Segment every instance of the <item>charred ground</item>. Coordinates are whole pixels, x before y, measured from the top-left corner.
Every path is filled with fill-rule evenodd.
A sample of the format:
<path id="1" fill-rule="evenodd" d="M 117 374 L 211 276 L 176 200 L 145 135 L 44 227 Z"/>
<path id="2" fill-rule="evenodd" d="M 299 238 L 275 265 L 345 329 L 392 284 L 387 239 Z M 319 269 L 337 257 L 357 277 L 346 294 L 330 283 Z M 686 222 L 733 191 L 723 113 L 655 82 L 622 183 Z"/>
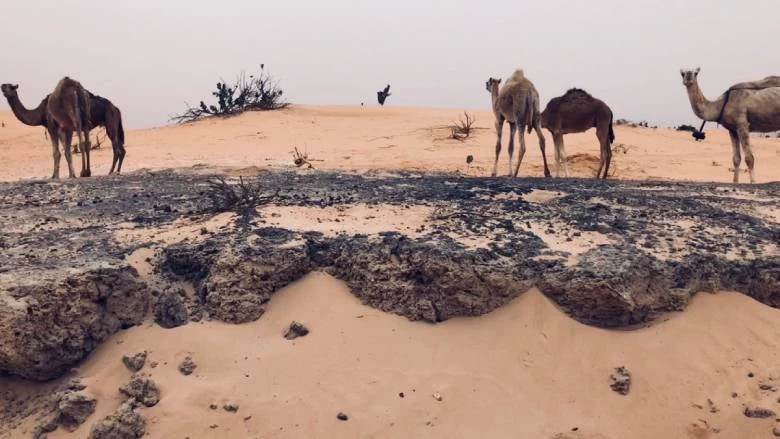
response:
<path id="1" fill-rule="evenodd" d="M 345 233 L 326 235 L 318 232 L 270 227 L 261 211 L 242 207 L 234 223 L 191 239 L 171 243 L 116 239 L 118 230 L 171 229 L 183 221 L 196 224 L 215 215 L 209 176 L 161 172 L 110 178 L 55 182 L 30 182 L 0 185 L 0 371 L 42 381 L 64 374 L 113 332 L 139 323 L 151 315 L 166 328 L 205 318 L 238 323 L 260 319 L 273 292 L 317 269 L 344 280 L 366 304 L 413 319 L 433 322 L 488 313 L 535 285 L 574 318 L 584 323 L 605 327 L 622 327 L 649 322 L 664 312 L 682 310 L 697 291 L 736 290 L 780 309 L 780 183 L 750 186 L 679 183 L 536 179 L 484 179 L 415 174 L 373 175 L 267 172 L 248 180 L 274 205 L 336 208 L 358 204 L 412 208 L 423 205 L 433 209 L 429 219 L 413 236 L 390 231 L 373 235 Z M 148 261 L 155 274 L 142 277 L 126 258 L 142 248 L 155 249 Z M 581 242 L 587 247 L 574 255 L 551 242 Z M 184 283 L 193 287 L 190 293 L 178 287 Z"/>

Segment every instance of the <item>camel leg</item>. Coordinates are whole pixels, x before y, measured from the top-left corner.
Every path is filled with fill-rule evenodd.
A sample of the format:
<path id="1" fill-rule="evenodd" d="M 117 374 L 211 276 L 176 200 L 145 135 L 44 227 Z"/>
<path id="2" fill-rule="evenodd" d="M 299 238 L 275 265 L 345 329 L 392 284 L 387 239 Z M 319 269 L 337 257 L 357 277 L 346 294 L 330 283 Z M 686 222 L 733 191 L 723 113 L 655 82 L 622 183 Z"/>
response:
<path id="1" fill-rule="evenodd" d="M 91 150 L 89 135 L 88 131 L 78 131 L 79 141 L 79 145 L 81 150 L 82 162 L 82 170 L 80 176 L 83 177 L 91 177 L 90 156 L 90 148 Z"/>
<path id="2" fill-rule="evenodd" d="M 553 133 L 553 138 L 555 153 L 556 168 L 556 172 L 555 177 L 559 179 L 560 175 L 562 164 L 562 152 L 563 136 L 558 133 Z"/>
<path id="3" fill-rule="evenodd" d="M 117 148 L 117 152 L 116 154 L 118 158 L 117 161 L 117 168 L 116 173 L 119 174 L 121 173 L 121 169 L 124 157 L 125 157 L 126 151 L 124 147 L 120 144 L 121 145 Z"/>
<path id="4" fill-rule="evenodd" d="M 740 140 L 738 135 L 736 131 L 729 130 L 729 133 L 732 144 L 732 152 L 733 174 L 733 183 L 738 183 L 739 179 L 739 167 L 741 162 L 740 149 Z"/>
<path id="5" fill-rule="evenodd" d="M 120 151 L 119 152 L 120 145 L 117 138 L 114 134 L 109 135 L 112 145 L 112 151 L 113 155 L 112 160 L 112 164 L 109 173 L 109 175 L 113 174 L 117 165 L 119 161 Z M 119 173 L 119 170 L 116 171 Z M 121 168 L 121 163 L 120 166 Z"/>
<path id="6" fill-rule="evenodd" d="M 601 160 L 604 165 L 603 176 L 597 175 L 597 179 L 598 178 L 608 179 L 607 178 L 612 156 L 611 146 L 609 143 L 609 139 L 608 126 L 604 128 L 597 128 L 597 138 L 599 139 L 601 152 Z"/>
<path id="7" fill-rule="evenodd" d="M 508 147 L 509 161 L 508 176 L 512 176 L 513 161 L 514 147 L 514 141 L 515 133 L 518 127 L 517 123 L 510 122 L 509 125 L 510 129 L 509 136 L 510 134 Z"/>
<path id="8" fill-rule="evenodd" d="M 113 151 L 112 164 L 109 172 L 109 176 L 113 174 L 118 161 L 119 154 L 117 144 L 113 138 L 112 141 L 112 153 Z"/>
<path id="9" fill-rule="evenodd" d="M 53 163 L 54 169 L 53 167 L 52 179 L 59 179 L 59 173 L 61 154 L 59 150 L 59 133 L 55 130 L 49 129 L 49 135 L 52 145 Z"/>
<path id="10" fill-rule="evenodd" d="M 77 130 L 77 136 L 78 146 L 80 154 L 82 161 L 82 169 L 80 175 L 84 176 L 85 171 L 86 167 L 86 157 L 85 152 L 83 148 L 83 144 L 82 133 L 80 130 Z"/>
<path id="11" fill-rule="evenodd" d="M 68 167 L 69 171 L 69 178 L 74 178 L 76 177 L 72 161 L 72 132 L 66 131 L 61 131 L 61 135 L 62 139 L 64 153 Z"/>
<path id="12" fill-rule="evenodd" d="M 504 117 L 498 117 L 495 123 L 497 138 L 495 149 L 495 156 L 494 167 L 491 176 L 496 178 L 497 174 L 497 169 L 499 157 L 501 151 L 502 133 L 504 121 Z"/>
<path id="13" fill-rule="evenodd" d="M 517 177 L 519 173 L 519 169 L 523 159 L 526 151 L 525 134 L 525 126 L 518 126 L 518 135 L 519 139 L 520 147 L 517 164 L 514 171 L 514 177 Z"/>
<path id="14" fill-rule="evenodd" d="M 544 177 L 550 177 L 551 175 L 546 157 L 546 143 L 538 117 L 534 125 L 534 128 L 538 136 L 539 144 L 542 155 L 544 167 Z"/>
<path id="15" fill-rule="evenodd" d="M 746 165 L 747 165 L 750 178 L 750 183 L 753 184 L 755 183 L 754 171 L 754 158 L 750 144 L 750 140 L 749 131 L 745 125 L 742 125 L 738 130 L 738 134 L 740 142 L 742 146 L 742 151 L 744 155 Z"/>

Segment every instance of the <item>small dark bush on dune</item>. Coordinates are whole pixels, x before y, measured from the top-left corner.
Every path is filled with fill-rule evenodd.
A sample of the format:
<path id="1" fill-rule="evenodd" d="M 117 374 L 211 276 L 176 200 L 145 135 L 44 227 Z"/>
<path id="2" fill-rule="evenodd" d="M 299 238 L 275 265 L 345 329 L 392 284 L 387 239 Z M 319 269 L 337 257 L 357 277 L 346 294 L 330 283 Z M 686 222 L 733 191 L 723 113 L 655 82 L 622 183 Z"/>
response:
<path id="1" fill-rule="evenodd" d="M 188 106 L 185 112 L 177 115 L 171 116 L 170 120 L 179 123 L 191 122 L 204 117 L 217 116 L 228 116 L 242 113 L 246 111 L 265 111 L 286 108 L 289 104 L 283 98 L 284 93 L 274 78 L 264 70 L 264 65 L 261 65 L 260 74 L 247 76 L 244 71 L 240 74 L 233 85 L 229 86 L 226 81 L 221 81 L 216 84 L 216 91 L 211 93 L 217 100 L 216 104 L 208 105 L 202 100 L 197 107 Z"/>

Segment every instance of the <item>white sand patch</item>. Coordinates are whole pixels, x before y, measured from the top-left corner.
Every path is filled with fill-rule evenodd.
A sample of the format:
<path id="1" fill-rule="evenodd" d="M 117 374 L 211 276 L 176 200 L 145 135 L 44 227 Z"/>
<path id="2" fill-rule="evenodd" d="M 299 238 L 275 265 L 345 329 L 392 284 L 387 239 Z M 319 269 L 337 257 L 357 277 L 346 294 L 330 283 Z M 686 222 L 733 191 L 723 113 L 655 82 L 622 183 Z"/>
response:
<path id="1" fill-rule="evenodd" d="M 406 207 L 398 205 L 382 204 L 372 205 L 361 203 L 350 205 L 332 206 L 323 208 L 314 206 L 286 206 L 270 205 L 257 209 L 268 225 L 298 231 L 315 231 L 331 237 L 341 233 L 373 235 L 383 232 L 397 232 L 412 237 L 416 237 L 422 234 L 426 222 L 433 212 L 433 207 L 416 205 Z"/>
<path id="2" fill-rule="evenodd" d="M 569 255 L 566 257 L 567 265 L 573 265 L 578 261 L 578 256 L 601 245 L 614 243 L 607 235 L 593 231 L 582 231 L 568 228 L 563 222 L 555 221 L 546 221 L 542 223 L 530 221 L 531 231 L 545 243 L 550 251 L 555 252 L 564 252 Z M 548 257 L 551 255 L 547 254 L 542 256 Z"/>
<path id="3" fill-rule="evenodd" d="M 233 224 L 237 215 L 231 212 L 225 212 L 205 219 L 193 220 L 185 218 L 179 219 L 168 225 L 160 227 L 139 227 L 133 223 L 121 223 L 111 228 L 117 229 L 114 235 L 114 239 L 122 243 L 129 244 L 141 242 L 152 244 L 171 244 L 183 242 L 198 242 L 204 239 L 210 233 L 214 233 Z"/>

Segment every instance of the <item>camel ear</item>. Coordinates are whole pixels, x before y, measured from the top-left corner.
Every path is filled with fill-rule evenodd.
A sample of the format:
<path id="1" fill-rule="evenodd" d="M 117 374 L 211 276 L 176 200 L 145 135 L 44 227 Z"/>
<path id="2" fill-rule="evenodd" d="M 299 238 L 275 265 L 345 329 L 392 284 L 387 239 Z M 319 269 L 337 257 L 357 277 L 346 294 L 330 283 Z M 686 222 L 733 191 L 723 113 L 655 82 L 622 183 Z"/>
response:
<path id="1" fill-rule="evenodd" d="M 682 69 L 680 69 L 680 73 L 683 78 L 685 77 L 685 71 Z"/>
<path id="2" fill-rule="evenodd" d="M 698 67 L 695 69 L 695 73 L 697 76 L 700 71 L 700 67 Z"/>
<path id="3" fill-rule="evenodd" d="M 11 87 L 13 90 L 17 90 L 18 88 L 18 84 L 14 84 L 16 85 L 12 85 Z"/>

